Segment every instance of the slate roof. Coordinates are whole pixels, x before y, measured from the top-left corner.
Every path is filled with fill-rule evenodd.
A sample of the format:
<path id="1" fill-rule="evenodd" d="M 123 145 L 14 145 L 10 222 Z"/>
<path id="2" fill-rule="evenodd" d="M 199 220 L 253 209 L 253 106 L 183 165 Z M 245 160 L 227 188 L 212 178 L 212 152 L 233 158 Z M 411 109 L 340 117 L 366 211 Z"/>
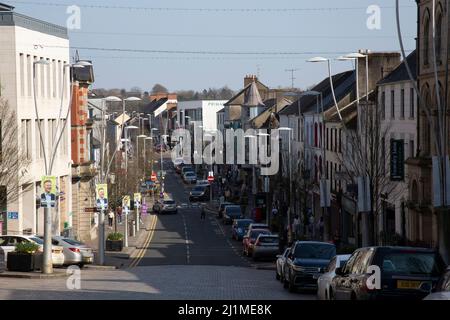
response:
<path id="1" fill-rule="evenodd" d="M 155 111 L 165 103 L 168 101 L 168 98 L 160 98 L 162 99 L 154 100 L 153 100 L 142 108 L 142 112 L 148 114 L 154 113 Z"/>
<path id="2" fill-rule="evenodd" d="M 338 102 L 354 90 L 356 83 L 355 71 L 351 70 L 352 71 L 346 71 L 332 76 L 335 94 Z M 310 90 L 321 92 L 323 96 L 323 106 L 325 111 L 335 106 L 331 91 L 329 78 L 328 76 Z M 300 108 L 302 113 L 315 112 L 317 107 L 317 98 L 314 96 L 304 96 L 300 98 Z M 298 115 L 298 105 L 299 99 L 296 99 L 291 105 L 283 109 L 280 113 L 282 115 Z"/>
<path id="3" fill-rule="evenodd" d="M 378 82 L 378 85 L 382 85 L 392 83 L 403 81 L 410 81 L 410 80 L 404 60 L 399 66 L 390 73 L 383 79 Z M 410 55 L 405 58 L 408 64 L 414 79 L 417 79 L 417 56 L 415 49 Z"/>

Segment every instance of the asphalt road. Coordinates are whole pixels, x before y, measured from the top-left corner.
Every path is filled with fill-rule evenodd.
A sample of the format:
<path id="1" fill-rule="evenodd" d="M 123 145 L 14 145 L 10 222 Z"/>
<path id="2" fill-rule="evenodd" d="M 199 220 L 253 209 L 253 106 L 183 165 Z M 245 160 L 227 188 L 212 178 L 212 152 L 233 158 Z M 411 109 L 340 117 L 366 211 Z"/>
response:
<path id="1" fill-rule="evenodd" d="M 241 255 L 240 243 L 231 240 L 230 227 L 221 225 L 212 212 L 207 212 L 206 219 L 202 220 L 201 215 L 200 203 L 189 203 L 189 192 L 193 187 L 184 184 L 181 178 L 173 169 L 173 165 L 166 160 L 167 175 L 165 181 L 165 191 L 170 194 L 179 206 L 178 214 L 158 214 L 158 219 L 152 240 L 144 256 L 137 266 L 178 265 L 201 265 L 224 266 L 252 267 L 252 263 Z"/>

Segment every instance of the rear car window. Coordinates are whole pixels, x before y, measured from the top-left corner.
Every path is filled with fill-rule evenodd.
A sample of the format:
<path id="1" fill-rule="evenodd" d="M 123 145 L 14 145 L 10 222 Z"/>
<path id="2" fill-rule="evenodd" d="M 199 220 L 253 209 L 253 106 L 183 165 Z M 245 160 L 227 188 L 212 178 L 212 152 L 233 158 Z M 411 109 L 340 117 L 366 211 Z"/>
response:
<path id="1" fill-rule="evenodd" d="M 77 240 L 71 239 L 63 238 L 65 239 L 61 239 L 65 242 L 71 245 L 77 246 L 82 245 L 84 245 L 84 243 L 76 241 Z"/>
<path id="2" fill-rule="evenodd" d="M 299 244 L 295 249 L 294 254 L 295 258 L 304 259 L 318 259 L 329 260 L 336 255 L 336 250 L 335 246 L 324 244 Z"/>
<path id="3" fill-rule="evenodd" d="M 279 240 L 278 237 L 260 237 L 259 240 L 259 242 L 264 243 L 270 244 L 273 243 L 278 243 Z"/>
<path id="4" fill-rule="evenodd" d="M 261 234 L 270 234 L 270 232 L 266 231 L 252 231 L 250 237 L 250 238 L 255 239 Z"/>
<path id="5" fill-rule="evenodd" d="M 41 244 L 41 245 L 43 244 L 43 240 L 39 238 L 35 237 L 30 237 L 29 239 L 37 243 L 37 244 Z"/>
<path id="6" fill-rule="evenodd" d="M 172 205 L 170 204 L 175 204 L 175 201 L 171 200 L 166 200 L 165 199 L 164 204 Z"/>
<path id="7" fill-rule="evenodd" d="M 443 265 L 438 261 L 436 253 L 413 252 L 409 253 L 398 252 L 396 253 L 386 253 L 383 257 L 381 265 L 383 272 L 394 274 L 411 275 L 441 276 L 443 269 Z"/>
<path id="8" fill-rule="evenodd" d="M 226 208 L 226 212 L 229 213 L 240 213 L 241 211 L 240 207 L 228 206 Z"/>

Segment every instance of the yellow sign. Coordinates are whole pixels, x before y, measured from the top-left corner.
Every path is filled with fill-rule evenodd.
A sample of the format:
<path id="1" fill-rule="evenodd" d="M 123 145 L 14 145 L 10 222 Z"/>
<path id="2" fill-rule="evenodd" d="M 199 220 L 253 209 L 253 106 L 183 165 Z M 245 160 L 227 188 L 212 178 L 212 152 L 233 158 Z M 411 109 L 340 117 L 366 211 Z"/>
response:
<path id="1" fill-rule="evenodd" d="M 122 206 L 125 207 L 130 208 L 131 200 L 130 201 L 130 197 L 131 196 L 128 195 L 124 196 L 122 202 Z"/>
<path id="2" fill-rule="evenodd" d="M 96 204 L 97 208 L 102 209 L 106 209 L 108 206 L 108 195 L 107 184 L 96 184 Z"/>
<path id="3" fill-rule="evenodd" d="M 41 207 L 52 208 L 56 207 L 56 177 L 54 176 L 43 176 L 41 180 L 41 187 L 43 191 L 40 198 L 41 200 Z"/>

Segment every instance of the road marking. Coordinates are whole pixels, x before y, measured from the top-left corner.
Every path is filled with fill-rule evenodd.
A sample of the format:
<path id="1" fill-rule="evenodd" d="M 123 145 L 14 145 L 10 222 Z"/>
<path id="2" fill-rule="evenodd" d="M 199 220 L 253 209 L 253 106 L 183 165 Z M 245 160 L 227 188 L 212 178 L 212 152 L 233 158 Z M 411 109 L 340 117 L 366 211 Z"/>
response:
<path id="1" fill-rule="evenodd" d="M 185 234 L 186 253 L 187 264 L 190 264 L 190 255 L 189 240 L 187 226 L 186 220 L 184 214 L 182 214 L 183 221 Z"/>
<path id="2" fill-rule="evenodd" d="M 156 215 L 151 216 L 153 219 L 150 224 L 151 225 L 149 234 L 145 242 L 144 241 L 144 246 L 140 249 L 139 250 L 137 255 L 133 260 L 129 267 L 129 268 L 133 268 L 137 266 L 140 262 L 144 256 L 146 251 L 148 248 L 153 238 L 156 228 L 156 226 L 158 219 Z"/>

